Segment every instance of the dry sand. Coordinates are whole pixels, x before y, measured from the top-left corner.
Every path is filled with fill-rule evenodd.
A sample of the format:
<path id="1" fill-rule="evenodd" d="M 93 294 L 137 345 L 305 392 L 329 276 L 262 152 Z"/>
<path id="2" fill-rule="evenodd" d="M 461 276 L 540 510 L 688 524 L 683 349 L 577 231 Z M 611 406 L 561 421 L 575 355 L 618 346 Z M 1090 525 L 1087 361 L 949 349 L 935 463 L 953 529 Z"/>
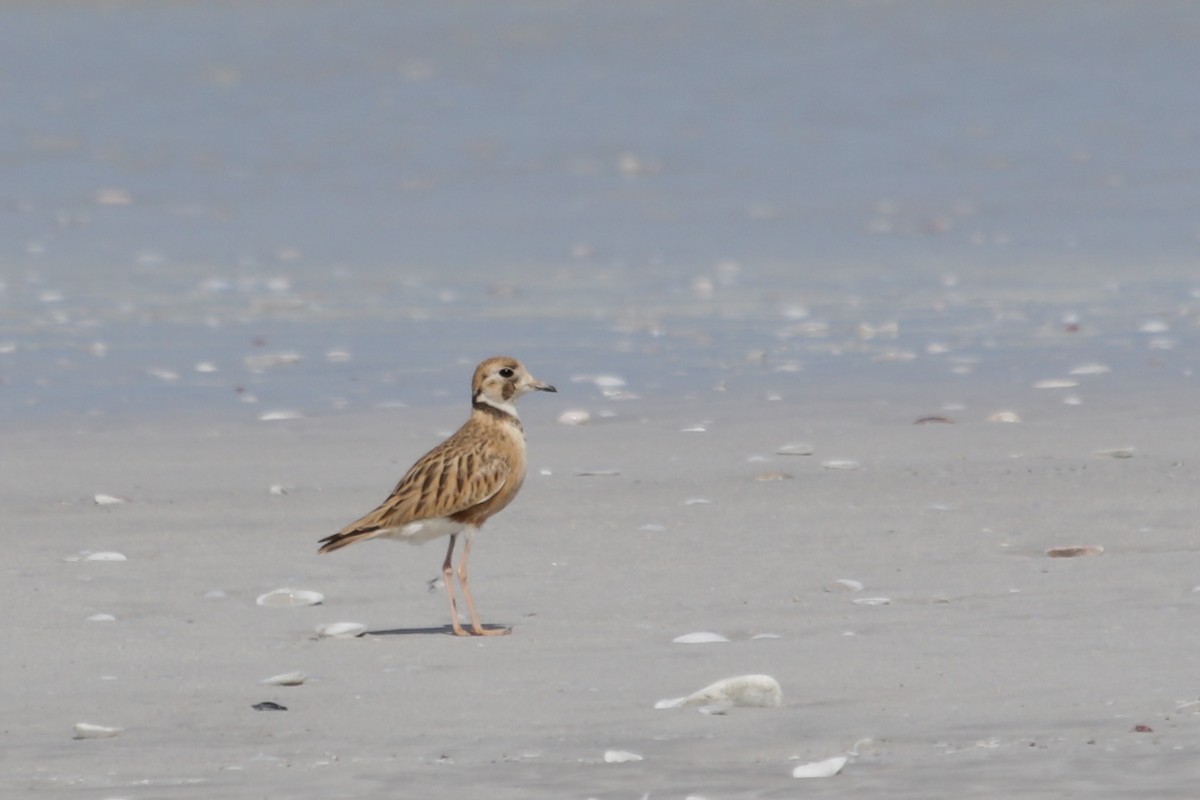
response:
<path id="1" fill-rule="evenodd" d="M 874 394 L 787 396 L 775 401 L 729 392 L 665 401 L 592 403 L 615 414 L 578 427 L 554 422 L 562 409 L 585 406 L 569 393 L 524 403 L 532 467 L 523 495 L 481 533 L 472 562 L 473 585 L 485 622 L 513 625 L 512 636 L 479 640 L 447 636 L 444 598 L 427 584 L 438 572 L 443 548 L 372 542 L 318 558 L 315 541 L 381 499 L 409 462 L 461 421 L 465 408 L 397 409 L 278 422 L 178 418 L 4 432 L 7 565 L 0 593 L 9 621 L 0 667 L 5 683 L 0 794 L 111 798 L 468 797 L 657 798 L 1190 796 L 1200 775 L 1196 611 L 1200 603 L 1195 504 L 1200 436 L 1193 397 L 1181 391 L 1162 403 L 1132 389 L 1075 408 L 1032 389 L 1016 425 L 983 421 L 999 408 L 983 393 L 946 412 L 939 394 L 883 387 Z M 708 714 L 653 705 L 745 672 L 771 674 L 783 687 L 783 706 Z M 323 605 L 278 609 L 256 606 L 257 595 L 284 586 L 321 591 Z M 795 765 L 857 751 L 838 777 L 803 781 L 790 777 Z M 316 639 L 315 626 L 336 621 L 364 622 L 369 635 L 349 640 Z M 79 721 L 124 729 L 113 738 L 74 740 Z M 1102 545 L 1101 555 L 1051 559 L 1047 547 Z M 671 640 L 696 630 L 721 633 L 728 643 L 684 645 Z M 297 669 L 309 677 L 297 688 L 261 685 L 260 680 Z M 70 560 L 83 551 L 119 551 L 125 562 Z M 642 762 L 604 764 L 608 749 L 638 753 Z M 777 447 L 811 442 L 812 456 L 777 456 Z M 862 582 L 860 592 L 829 590 L 838 578 Z M 128 504 L 96 505 L 98 492 L 129 499 Z M 826 469 L 833 459 L 855 459 L 858 470 Z M 1129 446 L 1132 459 L 1094 453 Z M 256 711 L 262 700 L 283 704 L 287 711 Z M 956 422 L 912 424 L 930 413 Z"/>

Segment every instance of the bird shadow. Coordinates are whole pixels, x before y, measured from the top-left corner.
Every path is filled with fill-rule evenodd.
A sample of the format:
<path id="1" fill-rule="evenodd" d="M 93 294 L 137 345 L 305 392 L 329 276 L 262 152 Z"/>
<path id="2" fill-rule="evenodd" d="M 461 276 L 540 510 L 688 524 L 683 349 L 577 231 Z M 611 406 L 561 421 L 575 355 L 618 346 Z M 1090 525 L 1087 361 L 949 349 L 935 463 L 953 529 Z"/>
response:
<path id="1" fill-rule="evenodd" d="M 372 636 L 409 636 L 432 635 L 444 635 L 455 636 L 452 626 L 448 625 L 440 626 L 400 628 L 390 629 L 365 631 L 363 635 Z M 504 629 L 508 626 L 483 626 L 487 628 Z"/>

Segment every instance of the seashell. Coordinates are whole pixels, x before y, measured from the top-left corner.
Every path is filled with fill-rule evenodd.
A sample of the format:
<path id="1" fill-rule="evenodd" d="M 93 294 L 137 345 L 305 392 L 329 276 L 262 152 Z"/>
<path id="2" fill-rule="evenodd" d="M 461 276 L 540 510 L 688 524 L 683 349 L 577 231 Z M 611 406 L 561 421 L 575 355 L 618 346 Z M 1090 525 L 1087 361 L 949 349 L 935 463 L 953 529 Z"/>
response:
<path id="1" fill-rule="evenodd" d="M 359 623 L 347 622 L 338 622 L 320 625 L 315 628 L 318 635 L 323 638 L 354 638 L 363 634 L 366 630 L 366 626 Z"/>
<path id="2" fill-rule="evenodd" d="M 830 777 L 838 774 L 848 762 L 848 756 L 837 756 L 822 761 L 803 764 L 794 768 L 792 774 L 793 778 L 817 778 Z"/>
<path id="3" fill-rule="evenodd" d="M 927 416 L 916 419 L 913 424 L 918 425 L 922 425 L 934 423 L 950 424 L 954 424 L 955 420 L 946 416 L 934 415 L 932 416 Z"/>
<path id="4" fill-rule="evenodd" d="M 280 588 L 259 596 L 256 601 L 258 605 L 268 607 L 292 607 L 316 605 L 322 603 L 324 599 L 323 594 L 309 590 L 286 588 Z"/>
<path id="5" fill-rule="evenodd" d="M 1095 451 L 1093 455 L 1122 459 L 1132 458 L 1136 450 L 1132 447 L 1121 448 L 1107 449 Z"/>
<path id="6" fill-rule="evenodd" d="M 74 725 L 74 739 L 81 739 L 110 738 L 116 736 L 124 730 L 123 728 L 111 727 L 93 724 L 91 723 L 81 722 Z"/>
<path id="7" fill-rule="evenodd" d="M 791 443 L 780 446 L 776 451 L 776 454 L 782 455 L 805 456 L 812 455 L 814 451 L 813 445 L 806 443 Z"/>
<path id="8" fill-rule="evenodd" d="M 686 697 L 656 701 L 655 709 L 720 705 L 725 704 L 744 707 L 779 707 L 782 702 L 782 690 L 777 681 L 771 676 L 759 674 L 752 674 L 732 677 L 718 681 Z"/>
<path id="9" fill-rule="evenodd" d="M 751 636 L 751 640 L 778 639 L 782 638 L 779 634 L 773 633 L 759 633 Z"/>
<path id="10" fill-rule="evenodd" d="M 1104 548 L 1099 545 L 1078 545 L 1074 546 L 1066 546 L 1052 547 L 1046 550 L 1046 555 L 1053 558 L 1068 558 L 1092 555 L 1098 555 L 1104 552 Z"/>
<path id="11" fill-rule="evenodd" d="M 1002 423 L 1017 423 L 1021 422 L 1021 418 L 1016 412 L 1010 411 L 997 411 L 985 418 L 987 422 Z"/>
<path id="12" fill-rule="evenodd" d="M 288 491 L 286 487 L 280 484 L 272 484 L 268 490 L 269 494 L 276 496 L 282 496 L 288 494 Z"/>
<path id="13" fill-rule="evenodd" d="M 300 412 L 295 410 L 274 410 L 265 412 L 258 417 L 259 421 L 281 421 L 302 419 L 304 415 Z"/>
<path id="14" fill-rule="evenodd" d="M 770 471 L 755 475 L 753 480 L 764 482 L 784 480 L 793 479 L 794 476 L 788 473 L 780 471 Z"/>
<path id="15" fill-rule="evenodd" d="M 821 466 L 826 469 L 837 470 L 854 470 L 858 469 L 862 466 L 858 461 L 846 459 L 830 460 L 822 462 Z"/>
<path id="16" fill-rule="evenodd" d="M 1048 379 L 1035 382 L 1032 388 L 1039 389 L 1049 389 L 1072 388 L 1080 384 L 1076 381 L 1065 379 Z"/>
<path id="17" fill-rule="evenodd" d="M 1143 333 L 1164 333 L 1169 330 L 1169 326 L 1166 322 L 1159 320 L 1151 320 L 1144 323 L 1139 327 L 1139 331 Z"/>
<path id="18" fill-rule="evenodd" d="M 577 469 L 574 474 L 579 477 L 615 477 L 621 474 L 620 470 L 612 469 Z"/>
<path id="19" fill-rule="evenodd" d="M 218 368 L 214 363 L 205 361 L 207 362 L 199 362 L 195 364 L 193 368 L 195 372 L 206 374 L 214 373 L 218 372 Z"/>
<path id="20" fill-rule="evenodd" d="M 295 671 L 272 676 L 259 682 L 261 684 L 267 685 L 288 686 L 297 686 L 302 685 L 305 681 L 307 676 L 303 672 Z"/>
<path id="21" fill-rule="evenodd" d="M 128 498 L 119 497 L 107 494 L 95 494 L 93 500 L 96 505 L 103 506 L 125 504 L 131 502 Z"/>
<path id="22" fill-rule="evenodd" d="M 267 354 L 247 356 L 243 359 L 244 366 L 251 372 L 260 373 L 272 368 L 293 365 L 302 360 L 302 356 L 297 353 L 289 353 Z"/>
<path id="23" fill-rule="evenodd" d="M 104 613 L 98 613 L 92 615 L 87 618 L 87 621 L 98 622 L 111 622 L 116 620 L 115 615 Z"/>
<path id="24" fill-rule="evenodd" d="M 688 506 L 704 504 L 710 504 L 713 502 L 711 499 L 700 497 L 687 498 L 683 503 L 683 505 Z"/>
<path id="25" fill-rule="evenodd" d="M 832 592 L 857 592 L 864 590 L 864 584 L 859 581 L 851 579 L 838 579 L 826 585 L 824 590 Z"/>
<path id="26" fill-rule="evenodd" d="M 252 709 L 259 711 L 288 711 L 287 707 L 272 701 L 264 701 L 251 705 Z"/>
<path id="27" fill-rule="evenodd" d="M 707 429 L 704 425 L 699 424 L 690 426 L 681 429 L 681 432 L 691 432 L 695 433 L 700 432 L 707 432 Z"/>
<path id="28" fill-rule="evenodd" d="M 629 751 L 613 750 L 606 750 L 603 757 L 605 763 L 620 763 L 635 762 L 644 760 L 643 756 Z"/>
<path id="29" fill-rule="evenodd" d="M 890 598 L 884 597 L 866 597 L 852 600 L 853 603 L 857 605 L 868 606 L 881 606 L 890 604 L 892 602 Z"/>
<path id="30" fill-rule="evenodd" d="M 704 631 L 681 635 L 673 639 L 673 643 L 686 644 L 700 644 L 730 642 L 729 639 L 717 633 Z"/>
<path id="31" fill-rule="evenodd" d="M 1071 369 L 1068 374 L 1073 375 L 1094 375 L 1107 373 L 1111 370 L 1109 366 L 1099 363 L 1088 363 L 1079 365 Z"/>
<path id="32" fill-rule="evenodd" d="M 325 358 L 328 363 L 345 363 L 351 361 L 353 357 L 351 353 L 345 350 L 337 349 L 331 349 L 326 352 Z"/>
<path id="33" fill-rule="evenodd" d="M 106 551 L 102 552 L 92 552 L 84 556 L 83 560 L 88 561 L 113 562 L 123 562 L 127 561 L 126 556 L 117 552 Z"/>
<path id="34" fill-rule="evenodd" d="M 563 411 L 556 420 L 561 424 L 568 425 L 583 425 L 591 421 L 591 416 L 588 411 L 580 409 Z"/>

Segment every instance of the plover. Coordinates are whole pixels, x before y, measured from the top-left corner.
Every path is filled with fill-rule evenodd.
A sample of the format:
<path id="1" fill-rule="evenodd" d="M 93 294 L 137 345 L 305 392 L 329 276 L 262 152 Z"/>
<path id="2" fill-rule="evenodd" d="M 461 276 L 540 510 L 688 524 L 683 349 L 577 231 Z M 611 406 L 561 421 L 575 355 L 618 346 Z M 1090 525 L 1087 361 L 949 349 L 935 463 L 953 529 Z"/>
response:
<path id="1" fill-rule="evenodd" d="M 526 449 L 523 430 L 514 404 L 518 397 L 531 391 L 557 392 L 556 387 L 536 380 L 517 359 L 502 356 L 489 358 L 478 365 L 472 379 L 472 409 L 470 417 L 454 434 L 418 460 L 401 479 L 387 499 L 374 510 L 321 541 L 320 553 L 329 553 L 358 541 L 383 537 L 419 544 L 448 535 L 450 540 L 443 566 L 444 581 L 450 607 L 452 628 L 456 635 L 504 635 L 511 631 L 506 628 L 484 628 L 479 620 L 468 584 L 467 566 L 473 536 L 486 520 L 507 506 L 515 498 L 525 477 Z M 452 583 L 456 572 L 470 616 L 470 630 L 461 626 Z M 456 571 L 452 561 L 459 533 L 466 539 Z"/>

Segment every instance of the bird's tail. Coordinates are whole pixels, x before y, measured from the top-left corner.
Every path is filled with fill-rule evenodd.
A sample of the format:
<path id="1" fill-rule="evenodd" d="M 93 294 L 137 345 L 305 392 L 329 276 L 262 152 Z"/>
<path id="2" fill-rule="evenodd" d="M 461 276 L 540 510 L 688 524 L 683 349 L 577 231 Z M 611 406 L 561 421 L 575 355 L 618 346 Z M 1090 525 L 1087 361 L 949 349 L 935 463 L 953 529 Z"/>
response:
<path id="1" fill-rule="evenodd" d="M 332 552 L 361 540 L 372 538 L 379 534 L 379 528 L 373 529 L 362 529 L 340 532 L 318 540 L 321 544 L 318 553 L 323 554 Z"/>

